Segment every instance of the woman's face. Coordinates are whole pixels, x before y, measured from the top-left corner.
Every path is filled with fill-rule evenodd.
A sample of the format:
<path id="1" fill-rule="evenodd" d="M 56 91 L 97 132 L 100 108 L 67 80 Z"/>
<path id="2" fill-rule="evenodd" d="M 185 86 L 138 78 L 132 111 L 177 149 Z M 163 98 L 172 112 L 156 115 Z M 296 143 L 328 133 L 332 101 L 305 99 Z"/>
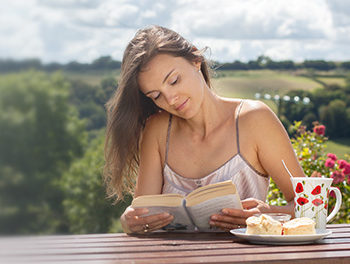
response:
<path id="1" fill-rule="evenodd" d="M 159 54 L 154 57 L 144 68 L 139 74 L 138 81 L 141 91 L 148 97 L 152 99 L 155 104 L 162 109 L 170 113 L 186 119 L 193 117 L 198 111 L 203 99 L 204 89 L 206 88 L 206 84 L 200 70 L 200 62 L 196 63 L 192 63 L 181 57 L 176 57 L 166 54 Z"/>

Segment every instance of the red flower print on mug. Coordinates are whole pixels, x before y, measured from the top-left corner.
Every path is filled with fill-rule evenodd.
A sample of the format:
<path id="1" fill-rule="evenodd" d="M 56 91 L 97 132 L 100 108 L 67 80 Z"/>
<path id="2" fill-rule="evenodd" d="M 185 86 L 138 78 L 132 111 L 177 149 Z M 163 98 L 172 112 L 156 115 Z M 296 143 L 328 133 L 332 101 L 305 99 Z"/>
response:
<path id="1" fill-rule="evenodd" d="M 303 205 L 309 202 L 309 200 L 303 197 L 299 197 L 297 200 L 297 202 L 299 205 Z"/>
<path id="2" fill-rule="evenodd" d="M 323 204 L 323 200 L 318 198 L 314 199 L 312 202 L 315 206 L 319 206 L 319 205 Z"/>
<path id="3" fill-rule="evenodd" d="M 321 186 L 319 185 L 315 187 L 311 193 L 312 195 L 316 195 L 320 194 L 321 190 Z"/>
<path id="4" fill-rule="evenodd" d="M 296 191 L 295 189 L 296 193 L 300 193 L 304 191 L 303 185 L 299 182 L 298 184 L 297 182 Z"/>

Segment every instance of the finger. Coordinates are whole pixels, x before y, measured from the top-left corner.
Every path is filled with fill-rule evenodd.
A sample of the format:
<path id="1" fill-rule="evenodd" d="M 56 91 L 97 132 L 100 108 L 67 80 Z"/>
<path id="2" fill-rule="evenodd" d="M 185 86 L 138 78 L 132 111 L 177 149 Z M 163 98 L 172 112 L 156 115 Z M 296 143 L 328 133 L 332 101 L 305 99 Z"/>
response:
<path id="1" fill-rule="evenodd" d="M 172 216 L 169 213 L 165 212 L 164 213 L 152 215 L 147 216 L 139 218 L 141 222 L 141 223 L 145 224 L 149 223 L 148 224 L 156 223 L 155 222 L 167 220 L 167 219 Z"/>
<path id="2" fill-rule="evenodd" d="M 150 212 L 149 211 L 147 208 L 130 208 L 126 214 L 125 213 L 125 217 L 129 219 L 132 218 L 141 216 L 146 214 Z"/>
<path id="3" fill-rule="evenodd" d="M 148 223 L 150 229 L 154 229 L 159 226 L 162 227 L 170 223 L 171 223 L 171 221 L 175 218 L 171 215 L 169 215 L 169 217 Z"/>
<path id="4" fill-rule="evenodd" d="M 258 206 L 258 201 L 256 199 L 252 198 L 247 198 L 249 199 L 242 200 L 242 205 L 243 209 L 250 209 L 254 207 Z"/>
<path id="5" fill-rule="evenodd" d="M 245 218 L 235 217 L 228 216 L 224 215 L 213 215 L 210 219 L 213 221 L 218 222 L 222 222 L 231 224 L 240 225 L 244 225 L 246 224 L 246 220 Z"/>
<path id="6" fill-rule="evenodd" d="M 214 221 L 210 221 L 210 225 L 213 226 L 218 227 L 224 230 L 228 230 L 227 231 L 232 229 L 241 228 L 241 225 L 229 223 L 223 222 Z"/>
<path id="7" fill-rule="evenodd" d="M 234 209 L 230 208 L 225 208 L 222 210 L 222 214 L 225 215 L 238 218 L 243 218 L 245 219 L 257 213 L 259 213 L 259 210 L 254 208 L 249 210 Z"/>
<path id="8" fill-rule="evenodd" d="M 171 215 L 170 214 L 167 218 L 158 220 L 159 221 L 155 221 L 148 223 L 140 225 L 135 226 L 134 225 L 133 232 L 140 233 L 146 233 L 154 231 L 159 229 L 167 225 L 173 221 L 174 217 Z"/>
<path id="9" fill-rule="evenodd" d="M 130 227 L 134 227 L 141 226 L 142 227 L 147 224 L 153 224 L 151 223 L 167 219 L 170 215 L 169 213 L 163 213 L 159 214 L 155 214 L 153 215 L 136 217 L 132 219 L 129 219 L 129 225 Z"/>
<path id="10" fill-rule="evenodd" d="M 152 223 L 150 226 L 150 231 L 154 231 L 160 229 L 169 224 L 173 221 L 174 217 L 172 216 L 168 216 L 170 217 L 166 219 L 161 221 Z"/>

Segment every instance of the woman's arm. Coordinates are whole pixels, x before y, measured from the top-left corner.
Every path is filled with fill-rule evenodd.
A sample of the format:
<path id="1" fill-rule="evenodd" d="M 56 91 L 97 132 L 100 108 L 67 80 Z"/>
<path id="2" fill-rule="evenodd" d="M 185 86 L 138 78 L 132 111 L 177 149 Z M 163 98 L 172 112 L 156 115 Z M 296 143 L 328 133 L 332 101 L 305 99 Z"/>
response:
<path id="1" fill-rule="evenodd" d="M 294 194 L 292 185 L 289 174 L 286 171 L 282 163 L 282 159 L 284 161 L 294 177 L 306 177 L 298 161 L 290 140 L 288 135 L 283 126 L 275 114 L 264 104 L 260 102 L 254 102 L 257 106 L 257 113 L 252 117 L 250 122 L 255 122 L 260 127 L 259 131 L 255 132 L 254 135 L 256 142 L 258 158 L 262 166 L 267 173 L 274 180 L 288 202 L 293 200 Z"/>
<path id="2" fill-rule="evenodd" d="M 249 142 L 254 149 L 256 155 L 255 159 L 261 170 L 270 176 L 276 183 L 278 187 L 282 192 L 288 204 L 285 206 L 275 206 L 269 205 L 262 201 L 252 198 L 247 199 L 242 201 L 244 210 L 237 210 L 228 208 L 223 210 L 222 215 L 214 215 L 211 219 L 211 224 L 225 229 L 229 229 L 237 227 L 237 225 L 245 225 L 246 218 L 257 213 L 280 212 L 286 213 L 294 215 L 294 201 L 293 203 L 294 193 L 290 177 L 284 168 L 282 162 L 283 159 L 294 177 L 305 177 L 304 173 L 298 161 L 287 133 L 281 123 L 273 112 L 263 103 L 256 101 L 246 101 L 244 105 L 245 109 L 240 117 L 240 132 L 249 133 L 244 137 L 249 138 Z"/>
<path id="3" fill-rule="evenodd" d="M 140 162 L 136 186 L 135 193 L 135 197 L 142 195 L 161 194 L 163 182 L 162 169 L 162 165 L 160 151 L 160 139 L 166 131 L 166 127 L 165 123 L 167 120 L 168 115 L 162 114 L 158 114 L 149 118 L 144 129 L 142 136 L 140 150 Z M 148 209 L 144 208 L 135 209 L 128 207 L 121 217 L 121 222 L 125 233 L 129 233 L 149 231 L 158 229 L 168 224 L 172 221 L 173 217 L 166 213 L 147 216 L 142 216 L 148 213 Z"/>
<path id="4" fill-rule="evenodd" d="M 138 174 L 135 192 L 135 197 L 142 195 L 157 194 L 161 194 L 163 182 L 162 169 L 162 165 L 160 151 L 160 138 L 166 134 L 166 127 L 164 128 L 164 116 L 160 116 L 163 114 L 158 114 L 153 116 L 152 116 L 147 120 L 146 125 L 142 134 L 140 149 L 140 161 Z M 161 128 L 165 129 L 163 132 Z"/>

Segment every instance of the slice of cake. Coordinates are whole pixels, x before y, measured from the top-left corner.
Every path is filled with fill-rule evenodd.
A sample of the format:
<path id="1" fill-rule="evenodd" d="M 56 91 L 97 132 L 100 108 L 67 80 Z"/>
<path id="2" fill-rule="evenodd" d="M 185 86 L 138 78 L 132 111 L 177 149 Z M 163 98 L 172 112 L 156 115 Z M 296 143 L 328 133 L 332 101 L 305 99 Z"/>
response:
<path id="1" fill-rule="evenodd" d="M 278 221 L 275 220 L 271 217 L 267 215 L 263 214 L 258 217 L 254 216 L 253 216 L 246 219 L 247 228 L 246 230 L 246 234 L 263 235 L 281 235 L 282 233 L 282 224 Z"/>
<path id="2" fill-rule="evenodd" d="M 287 222 L 286 221 L 283 225 L 283 231 L 284 235 L 299 235 L 314 234 L 316 233 L 315 228 L 315 223 L 312 219 L 305 217 L 301 217 L 303 218 L 296 218 Z"/>

